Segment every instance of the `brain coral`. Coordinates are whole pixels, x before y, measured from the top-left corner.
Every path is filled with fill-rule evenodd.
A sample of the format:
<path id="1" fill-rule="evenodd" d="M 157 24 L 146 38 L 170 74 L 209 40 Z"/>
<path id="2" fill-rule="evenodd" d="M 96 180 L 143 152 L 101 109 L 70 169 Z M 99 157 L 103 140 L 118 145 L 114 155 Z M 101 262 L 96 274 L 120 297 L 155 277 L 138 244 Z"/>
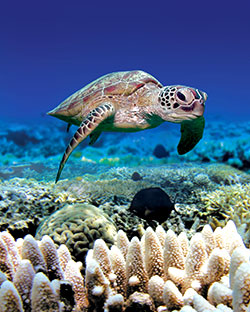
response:
<path id="1" fill-rule="evenodd" d="M 68 247 L 72 254 L 74 260 L 83 262 L 88 249 L 93 248 L 93 243 L 96 239 L 101 238 L 109 245 L 114 243 L 114 238 L 116 235 L 116 229 L 110 218 L 100 209 L 90 204 L 77 204 L 67 205 L 60 209 L 44 220 L 39 227 L 36 234 L 36 238 L 38 239 L 45 235 L 49 235 L 57 245 L 64 244 Z"/>

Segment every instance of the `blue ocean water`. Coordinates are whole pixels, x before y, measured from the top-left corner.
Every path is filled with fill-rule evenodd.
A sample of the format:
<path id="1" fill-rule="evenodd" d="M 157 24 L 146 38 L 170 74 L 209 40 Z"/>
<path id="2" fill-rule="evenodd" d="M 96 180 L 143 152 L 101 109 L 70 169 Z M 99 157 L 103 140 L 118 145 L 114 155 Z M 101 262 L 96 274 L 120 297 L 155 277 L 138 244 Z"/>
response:
<path id="1" fill-rule="evenodd" d="M 250 50 L 249 35 L 250 24 L 248 13 L 250 6 L 248 1 L 240 1 L 236 4 L 212 1 L 201 4 L 197 1 L 180 2 L 156 1 L 149 5 L 142 1 L 118 3 L 114 1 L 93 3 L 80 1 L 71 2 L 59 1 L 36 3 L 29 1 L 22 3 L 14 1 L 15 5 L 5 2 L 2 6 L 3 15 L 0 20 L 1 36 L 0 62 L 1 66 L 0 83 L 1 125 L 1 178 L 7 178 L 22 175 L 27 165 L 34 161 L 47 168 L 53 164 L 53 172 L 54 176 L 62 154 L 75 130 L 73 126 L 70 132 L 66 134 L 66 124 L 45 114 L 74 92 L 95 79 L 109 72 L 125 70 L 141 69 L 155 76 L 163 85 L 180 84 L 192 86 L 207 92 L 208 96 L 205 113 L 206 123 L 204 138 L 193 151 L 182 157 L 178 156 L 176 149 L 180 135 L 179 125 L 165 124 L 153 130 L 131 134 L 103 134 L 94 147 L 87 147 L 88 141 L 82 143 L 71 157 L 82 164 L 83 157 L 96 164 L 102 162 L 107 165 L 134 165 L 152 163 L 192 161 L 224 162 L 243 170 L 249 170 L 250 165 L 249 138 L 249 75 L 250 67 L 249 54 Z M 157 145 L 161 145 L 166 149 L 168 157 L 158 159 L 153 153 Z M 40 178 L 44 172 L 38 165 L 37 171 L 41 173 Z M 74 175 L 81 175 L 81 169 Z M 65 169 L 65 178 L 69 164 Z M 11 166 L 22 166 L 15 169 Z"/>
<path id="2" fill-rule="evenodd" d="M 137 2 L 127 1 L 123 3 L 109 2 L 90 3 L 75 1 L 70 4 L 65 1 L 44 2 L 40 4 L 28 1 L 22 4 L 16 1 L 14 8 L 7 1 L 2 8 L 4 13 L 1 19 L 1 40 L 0 61 L 1 65 L 0 86 L 1 118 L 1 165 L 8 167 L 2 169 L 1 178 L 17 176 L 24 170 L 9 167 L 36 161 L 46 167 L 50 163 L 56 166 L 70 138 L 76 129 L 66 134 L 66 124 L 45 114 L 68 96 L 88 83 L 106 73 L 123 70 L 141 69 L 155 76 L 163 85 L 176 84 L 190 85 L 207 92 L 208 96 L 205 113 L 206 123 L 204 138 L 192 152 L 182 158 L 176 154 L 176 147 L 179 137 L 179 125 L 165 124 L 158 128 L 144 133 L 129 134 L 104 134 L 94 147 L 87 147 L 88 140 L 76 150 L 76 161 L 85 157 L 90 161 L 115 165 L 134 165 L 158 162 L 204 161 L 209 162 L 223 161 L 240 169 L 248 170 L 250 166 L 249 137 L 249 76 L 250 66 L 249 55 L 250 49 L 249 36 L 250 22 L 248 17 L 249 1 L 239 1 L 236 6 L 232 3 L 211 1 L 201 5 L 198 1 L 179 2 L 157 1 L 149 5 L 141 1 Z M 163 145 L 169 155 L 168 159 L 162 160 L 154 156 L 154 150 L 157 145 Z"/>
<path id="3" fill-rule="evenodd" d="M 249 16 L 250 0 L 226 1 L 211 0 L 207 1 L 194 0 L 116 1 L 55 0 L 51 1 L 12 0 L 0 3 L 0 224 L 1 271 L 5 269 L 9 260 L 7 254 L 14 244 L 5 250 L 2 231 L 8 230 L 16 240 L 30 234 L 38 240 L 45 234 L 50 235 L 56 244 L 66 244 L 74 260 L 81 261 L 85 266 L 85 256 L 97 238 L 102 238 L 111 246 L 118 230 L 125 230 L 130 240 L 134 236 L 141 237 L 147 226 L 155 228 L 160 222 L 165 230 L 172 229 L 178 234 L 183 231 L 190 237 L 208 224 L 214 229 L 218 226 L 224 226 L 229 219 L 233 220 L 246 246 L 250 246 L 249 222 L 250 194 L 250 94 L 249 90 L 250 54 L 250 21 Z M 164 85 L 186 85 L 205 91 L 208 95 L 205 108 L 205 128 L 203 137 L 193 149 L 184 155 L 178 155 L 177 148 L 181 135 L 180 124 L 166 122 L 153 129 L 131 133 L 102 133 L 93 146 L 89 145 L 90 139 L 86 138 L 71 154 L 62 172 L 59 182 L 55 183 L 59 165 L 65 150 L 77 129 L 73 124 L 67 132 L 67 123 L 46 114 L 69 96 L 92 81 L 108 73 L 131 70 L 142 70 L 151 74 Z M 30 311 L 36 296 L 28 298 L 27 293 L 22 297 L 25 311 Z M 133 201 L 141 190 L 147 195 L 132 208 Z M 0 285 L 0 311 L 5 299 Z M 66 285 L 65 297 L 71 297 L 71 287 Z M 58 218 L 53 214 L 61 210 L 62 217 Z M 102 286 L 97 286 L 95 293 L 101 293 Z M 205 296 L 208 289 L 207 282 L 203 291 Z M 57 219 L 56 223 L 50 222 L 50 217 Z M 157 196 L 151 194 L 157 188 Z M 235 225 L 230 224 L 230 233 Z M 63 290 L 60 286 L 60 301 Z M 225 255 L 227 265 L 229 255 Z M 39 264 L 38 270 L 44 272 Z"/>
<path id="4" fill-rule="evenodd" d="M 158 1 L 148 5 L 141 1 L 136 2 L 128 1 L 120 4 L 111 1 L 95 3 L 75 1 L 70 4 L 65 1 L 46 1 L 41 4 L 28 1 L 22 4 L 16 1 L 14 7 L 7 2 L 2 5 L 1 36 L 0 62 L 1 66 L 0 85 L 1 118 L 2 137 L 7 136 L 7 147 L 2 145 L 2 157 L 5 158 L 6 150 L 13 153 L 10 147 L 15 129 L 22 129 L 27 132 L 26 143 L 31 137 L 28 148 L 24 142 L 16 150 L 24 149 L 19 157 L 29 154 L 29 148 L 32 150 L 42 136 L 55 125 L 60 129 L 55 138 L 48 144 L 52 151 L 62 151 L 62 147 L 69 137 L 64 132 L 65 124 L 56 121 L 46 113 L 75 91 L 104 74 L 114 71 L 140 69 L 150 73 L 165 85 L 174 84 L 182 84 L 196 87 L 208 93 L 205 115 L 210 120 L 207 124 L 217 128 L 218 138 L 224 138 L 226 142 L 233 137 L 226 134 L 230 124 L 249 120 L 249 76 L 250 66 L 249 55 L 250 49 L 249 36 L 250 22 L 248 16 L 250 6 L 248 1 L 240 1 L 236 4 L 212 1 L 201 4 L 197 1 L 180 2 Z M 154 145 L 161 142 L 157 140 L 159 128 L 146 135 L 156 140 Z M 172 132 L 161 143 L 168 146 Z M 243 127 L 239 136 L 247 135 L 247 130 Z M 134 137 L 123 136 L 129 141 Z M 225 121 L 225 126 L 216 123 Z M 235 130 L 239 127 L 232 125 Z M 28 125 L 33 122 L 33 126 Z"/>
<path id="5" fill-rule="evenodd" d="M 248 120 L 250 95 L 249 90 L 250 53 L 249 32 L 250 27 L 249 14 L 250 5 L 248 0 L 241 0 L 236 3 L 225 1 L 207 1 L 203 3 L 199 1 L 155 1 L 147 4 L 143 1 L 106 2 L 100 1 L 95 2 L 76 0 L 69 3 L 65 1 L 45 1 L 38 3 L 29 0 L 22 3 L 18 1 L 1 3 L 2 16 L 0 22 L 1 41 L 0 58 L 0 98 L 2 119 L 10 118 L 20 121 L 41 120 L 52 121 L 45 114 L 69 95 L 100 76 L 113 71 L 139 69 L 149 72 L 165 85 L 178 84 L 193 86 L 206 91 L 209 96 L 205 114 L 216 114 L 236 120 Z"/>

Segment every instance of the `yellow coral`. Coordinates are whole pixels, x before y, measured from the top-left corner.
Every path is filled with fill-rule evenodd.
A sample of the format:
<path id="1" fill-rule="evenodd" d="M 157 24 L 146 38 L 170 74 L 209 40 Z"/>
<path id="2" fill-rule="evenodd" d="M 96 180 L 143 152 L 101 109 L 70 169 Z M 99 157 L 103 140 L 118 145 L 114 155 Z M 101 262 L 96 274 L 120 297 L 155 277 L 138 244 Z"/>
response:
<path id="1" fill-rule="evenodd" d="M 248 245 L 250 241 L 250 184 L 242 184 L 238 183 L 233 185 L 225 185 L 221 186 L 216 190 L 212 192 L 208 193 L 203 193 L 201 197 L 201 201 L 204 208 L 205 212 L 201 213 L 208 215 L 209 223 L 214 224 L 218 226 L 219 224 L 218 220 L 224 220 L 226 221 L 230 219 L 234 221 L 236 225 L 239 232 L 243 238 Z"/>

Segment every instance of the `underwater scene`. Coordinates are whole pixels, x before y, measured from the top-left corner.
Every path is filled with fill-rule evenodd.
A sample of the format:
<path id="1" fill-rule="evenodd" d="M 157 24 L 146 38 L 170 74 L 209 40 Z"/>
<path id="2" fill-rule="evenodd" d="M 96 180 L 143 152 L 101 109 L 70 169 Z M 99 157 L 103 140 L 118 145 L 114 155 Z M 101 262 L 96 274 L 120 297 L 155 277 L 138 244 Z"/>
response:
<path id="1" fill-rule="evenodd" d="M 85 2 L 76 0 L 71 3 L 65 1 L 23 2 L 15 1 L 1 5 L 4 15 L 0 21 L 2 44 L 0 54 L 0 312 L 157 312 L 170 311 L 193 312 L 213 311 L 236 312 L 250 311 L 250 112 L 249 73 L 250 69 L 249 16 L 250 3 L 239 0 L 236 5 L 221 1 L 200 2 L 196 1 L 156 1 L 150 5 L 143 2 Z"/>

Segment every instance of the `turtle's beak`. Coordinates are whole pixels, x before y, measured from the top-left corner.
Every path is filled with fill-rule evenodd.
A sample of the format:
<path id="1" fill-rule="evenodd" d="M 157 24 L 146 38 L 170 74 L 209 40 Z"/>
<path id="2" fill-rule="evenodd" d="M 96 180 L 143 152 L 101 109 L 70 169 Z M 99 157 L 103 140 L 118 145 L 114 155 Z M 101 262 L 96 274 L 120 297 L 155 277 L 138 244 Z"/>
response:
<path id="1" fill-rule="evenodd" d="M 205 92 L 201 91 L 200 92 L 203 98 L 204 102 L 206 101 L 208 96 L 207 95 Z"/>

